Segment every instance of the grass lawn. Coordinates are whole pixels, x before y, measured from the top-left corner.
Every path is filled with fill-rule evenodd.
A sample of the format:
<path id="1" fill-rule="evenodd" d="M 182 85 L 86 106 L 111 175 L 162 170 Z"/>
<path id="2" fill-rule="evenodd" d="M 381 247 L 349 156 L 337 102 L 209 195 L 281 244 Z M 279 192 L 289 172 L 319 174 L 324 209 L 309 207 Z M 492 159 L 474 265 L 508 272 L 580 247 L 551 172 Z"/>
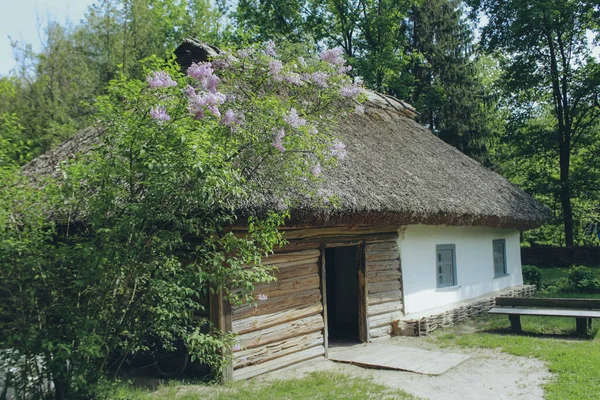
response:
<path id="1" fill-rule="evenodd" d="M 369 379 L 358 378 L 335 373 L 314 372 L 303 378 L 295 379 L 264 382 L 249 381 L 235 382 L 226 386 L 212 385 L 187 385 L 179 383 L 173 383 L 160 387 L 156 390 L 136 389 L 129 386 L 121 386 L 116 393 L 115 399 L 142 400 L 176 399 L 183 400 L 210 399 L 221 400 L 230 399 L 234 400 L 263 399 L 332 399 L 358 399 L 419 399 L 403 391 L 389 389 L 388 387 L 378 384 Z"/>
<path id="2" fill-rule="evenodd" d="M 600 336 L 598 330 L 599 323 L 596 319 L 594 329 L 587 338 L 576 337 L 574 318 L 530 317 L 521 317 L 524 334 L 512 334 L 507 316 L 484 316 L 472 322 L 477 333 L 463 334 L 465 328 L 448 329 L 434 333 L 429 340 L 441 346 L 454 346 L 488 348 L 492 349 L 499 348 L 503 351 L 517 356 L 534 357 L 546 362 L 555 379 L 545 385 L 546 399 L 600 399 Z M 582 294 L 554 293 L 549 297 L 594 297 L 593 295 L 582 296 Z M 600 298 L 599 294 L 594 296 Z"/>

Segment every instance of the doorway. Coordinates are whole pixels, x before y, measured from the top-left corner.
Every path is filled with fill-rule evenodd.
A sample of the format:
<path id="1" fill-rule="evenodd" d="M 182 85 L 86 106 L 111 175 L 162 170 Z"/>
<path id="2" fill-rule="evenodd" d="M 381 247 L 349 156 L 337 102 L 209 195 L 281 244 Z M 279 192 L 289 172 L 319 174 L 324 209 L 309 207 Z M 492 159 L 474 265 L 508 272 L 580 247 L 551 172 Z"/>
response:
<path id="1" fill-rule="evenodd" d="M 358 246 L 346 246 L 325 249 L 326 281 L 326 296 L 328 335 L 329 341 L 360 341 L 359 326 L 359 267 Z"/>

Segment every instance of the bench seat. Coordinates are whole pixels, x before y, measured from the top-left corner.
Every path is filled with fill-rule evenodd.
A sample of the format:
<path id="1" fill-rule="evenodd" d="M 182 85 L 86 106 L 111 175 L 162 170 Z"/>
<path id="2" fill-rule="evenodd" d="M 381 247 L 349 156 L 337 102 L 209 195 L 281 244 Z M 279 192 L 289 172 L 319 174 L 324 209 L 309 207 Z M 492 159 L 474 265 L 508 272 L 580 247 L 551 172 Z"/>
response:
<path id="1" fill-rule="evenodd" d="M 537 298 L 521 298 L 497 297 L 495 300 L 496 306 L 489 310 L 488 314 L 504 315 L 508 315 L 513 331 L 517 332 L 521 332 L 520 316 L 540 316 L 563 317 L 574 317 L 576 320 L 576 328 L 578 333 L 582 335 L 587 334 L 587 329 L 592 327 L 592 319 L 596 318 L 600 318 L 600 299 Z"/>
<path id="2" fill-rule="evenodd" d="M 517 308 L 496 307 L 489 310 L 489 314 L 515 315 L 536 316 L 552 316 L 584 318 L 600 318 L 600 311 L 586 310 L 551 309 Z"/>

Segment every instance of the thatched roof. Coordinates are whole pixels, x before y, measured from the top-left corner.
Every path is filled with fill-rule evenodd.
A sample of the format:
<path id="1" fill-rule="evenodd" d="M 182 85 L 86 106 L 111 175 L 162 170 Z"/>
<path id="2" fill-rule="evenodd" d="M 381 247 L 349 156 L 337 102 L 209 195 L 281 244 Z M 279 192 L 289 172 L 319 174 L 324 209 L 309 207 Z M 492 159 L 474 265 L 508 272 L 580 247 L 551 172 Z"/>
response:
<path id="1" fill-rule="evenodd" d="M 353 115 L 343 119 L 336 130 L 346 146 L 348 155 L 335 169 L 325 172 L 321 190 L 324 195 L 336 195 L 339 199 L 339 212 L 328 209 L 317 210 L 306 208 L 297 210 L 293 213 L 296 223 L 318 222 L 327 225 L 341 224 L 424 224 L 465 226 L 469 225 L 528 229 L 540 226 L 549 216 L 547 208 L 500 175 L 488 169 L 437 137 L 424 127 L 409 117 L 415 114 L 405 103 L 388 96 L 370 92 L 365 115 Z"/>
<path id="2" fill-rule="evenodd" d="M 292 210 L 292 224 L 319 226 L 344 224 L 359 225 L 420 224 L 469 225 L 529 229 L 541 225 L 548 216 L 548 210 L 529 195 L 498 174 L 488 169 L 441 140 L 413 119 L 417 112 L 406 103 L 389 96 L 369 91 L 365 114 L 345 117 L 335 130 L 346 146 L 347 156 L 335 169 L 325 172 L 320 191 L 326 196 L 336 196 L 339 200 L 336 208 L 326 207 L 319 208 L 308 202 Z M 59 162 L 89 151 L 98 141 L 99 129 L 88 128 L 23 167 L 28 176 L 56 175 Z M 193 58 L 193 41 L 186 41 L 184 54 Z"/>

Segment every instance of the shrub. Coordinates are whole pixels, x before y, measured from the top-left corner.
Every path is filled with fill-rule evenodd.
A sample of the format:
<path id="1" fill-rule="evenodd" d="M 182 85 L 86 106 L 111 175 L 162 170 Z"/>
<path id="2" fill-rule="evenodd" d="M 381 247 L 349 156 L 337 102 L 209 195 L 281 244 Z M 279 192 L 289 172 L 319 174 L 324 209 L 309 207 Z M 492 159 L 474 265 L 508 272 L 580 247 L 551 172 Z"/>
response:
<path id="1" fill-rule="evenodd" d="M 530 285 L 535 285 L 539 291 L 542 287 L 542 275 L 540 269 L 535 266 L 529 265 L 523 265 L 522 270 L 524 283 Z"/>
<path id="2" fill-rule="evenodd" d="M 589 267 L 583 266 L 571 266 L 568 273 L 568 278 L 572 285 L 577 287 L 584 281 L 594 281 L 594 276 L 592 271 Z"/>

